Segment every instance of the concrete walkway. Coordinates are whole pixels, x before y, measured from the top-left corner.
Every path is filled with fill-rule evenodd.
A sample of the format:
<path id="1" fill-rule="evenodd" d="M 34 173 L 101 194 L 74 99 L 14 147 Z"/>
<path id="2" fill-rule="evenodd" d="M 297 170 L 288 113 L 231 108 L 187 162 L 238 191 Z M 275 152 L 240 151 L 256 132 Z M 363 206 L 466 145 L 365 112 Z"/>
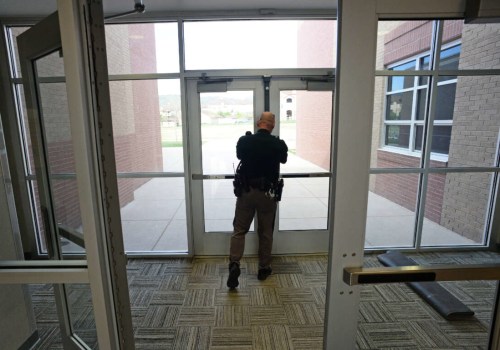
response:
<path id="1" fill-rule="evenodd" d="M 134 200 L 121 209 L 125 247 L 128 252 L 187 252 L 186 204 L 183 178 L 153 178 L 134 192 Z M 286 179 L 283 198 L 279 206 L 279 215 L 278 226 L 280 230 L 306 230 L 327 229 L 328 197 L 328 178 L 300 178 Z M 413 232 L 415 224 L 415 213 L 378 195 L 369 192 L 365 247 L 411 247 L 413 243 Z M 234 212 L 235 198 L 232 192 L 232 184 L 230 180 L 214 180 L 205 182 L 204 194 L 205 202 L 205 224 L 207 231 L 231 231 Z M 422 245 L 461 245 L 478 244 L 426 219 L 423 228 Z M 282 173 L 309 172 L 323 172 L 324 170 L 290 153 L 288 163 L 282 167 Z M 183 172 L 183 167 L 180 149 L 164 148 L 164 162 L 166 171 Z M 211 150 L 216 158 L 221 158 L 220 145 L 213 144 L 206 150 Z M 233 172 L 230 164 L 220 173 Z M 208 152 L 204 161 L 211 159 Z M 207 174 L 216 173 L 205 170 Z"/>

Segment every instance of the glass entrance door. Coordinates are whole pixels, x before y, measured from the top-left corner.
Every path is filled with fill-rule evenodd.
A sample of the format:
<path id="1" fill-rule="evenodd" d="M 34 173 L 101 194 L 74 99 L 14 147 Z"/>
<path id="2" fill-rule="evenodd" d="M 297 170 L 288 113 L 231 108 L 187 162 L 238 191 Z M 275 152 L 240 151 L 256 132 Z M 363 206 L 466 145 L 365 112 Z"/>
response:
<path id="1" fill-rule="evenodd" d="M 328 206 L 330 182 L 330 158 L 332 95 L 333 85 L 331 81 L 312 84 L 305 80 L 294 78 L 272 78 L 269 91 L 270 109 L 276 116 L 276 124 L 273 134 L 283 139 L 289 147 L 288 163 L 281 165 L 281 174 L 285 182 L 283 196 L 278 209 L 274 237 L 273 252 L 277 254 L 308 253 L 326 252 L 328 244 Z M 255 133 L 257 120 L 264 109 L 264 86 L 263 79 L 239 80 L 208 82 L 189 81 L 187 92 L 196 92 L 188 97 L 188 111 L 192 180 L 192 210 L 195 254 L 227 254 L 229 247 L 229 237 L 233 229 L 234 210 L 236 199 L 233 192 L 232 179 L 239 162 L 236 156 L 236 143 L 247 131 Z M 245 254 L 257 254 L 257 241 L 253 223 L 246 240 Z"/>
<path id="2" fill-rule="evenodd" d="M 64 63 L 61 54 L 61 39 L 57 36 L 51 38 L 51 42 L 44 42 L 44 50 L 37 48 L 38 56 L 29 45 L 39 37 L 40 28 L 52 28 L 59 29 L 58 12 L 19 36 L 18 41 L 22 73 L 25 83 L 24 89 L 28 111 L 27 127 L 30 131 L 31 146 L 29 154 L 30 167 L 34 178 L 30 183 L 34 193 L 36 215 L 40 221 L 39 231 L 42 251 L 46 251 L 50 260 L 65 260 L 73 253 L 85 254 L 85 241 L 83 233 L 78 191 L 76 182 L 75 159 L 71 137 L 67 92 L 64 80 Z M 60 326 L 62 342 L 65 347 L 78 349 L 84 338 L 80 334 L 79 326 L 73 321 L 80 318 L 79 312 L 84 310 L 71 301 L 71 295 L 74 291 L 90 297 L 90 288 L 86 285 L 58 284 L 48 288 L 54 294 Z M 91 340 L 85 345 L 94 347 L 97 342 L 96 327 L 81 331 L 94 333 L 86 338 Z M 92 304 L 84 309 L 91 315 L 90 320 L 95 320 Z"/>
<path id="3" fill-rule="evenodd" d="M 115 253 L 108 251 L 104 231 L 110 232 L 111 228 L 105 222 L 113 216 L 111 209 L 103 210 L 103 203 L 110 198 L 96 182 L 106 182 L 106 191 L 117 192 L 101 170 L 94 169 L 100 151 L 111 153 L 96 130 L 90 126 L 101 114 L 93 108 L 93 101 L 99 98 L 101 110 L 109 109 L 109 100 L 103 98 L 105 88 L 94 94 L 86 89 L 98 80 L 101 86 L 107 86 L 107 75 L 103 79 L 98 71 L 89 74 L 86 69 L 89 65 L 104 61 L 104 49 L 96 55 L 95 48 L 104 42 L 104 34 L 96 29 L 87 27 L 93 38 L 92 44 L 88 42 L 83 26 L 89 24 L 83 16 L 83 3 L 59 2 L 58 11 L 20 35 L 17 39 L 27 114 L 25 125 L 29 130 L 27 163 L 32 172 L 27 177 L 35 197 L 34 212 L 39 221 L 42 240 L 50 261 L 34 261 L 10 262 L 4 269 L 14 266 L 15 270 L 10 273 L 17 283 L 42 283 L 43 287 L 30 289 L 34 295 L 44 289 L 48 296 L 54 296 L 57 316 L 52 304 L 46 309 L 52 322 L 59 322 L 62 344 L 65 349 L 101 348 L 121 348 L 117 335 L 133 346 L 127 284 L 121 279 L 125 274 L 125 266 Z M 92 14 L 94 23 L 103 22 L 102 6 L 88 3 L 84 9 Z M 93 136 L 102 142 L 98 151 L 92 146 Z M 0 283 L 12 283 L 8 273 L 0 277 Z M 113 225 L 114 237 L 121 237 L 121 230 Z M 123 253 L 123 247 L 113 245 L 114 251 Z M 121 290 L 114 293 L 111 286 L 118 284 Z M 107 204 L 112 208 L 117 204 L 111 200 Z M 74 252 L 84 260 L 74 260 Z M 109 170 L 109 166 L 103 162 L 101 166 Z M 87 49 L 94 54 L 85 55 Z M 86 59 L 93 56 L 91 63 Z"/>
<path id="4" fill-rule="evenodd" d="M 331 76 L 296 79 L 276 79 L 272 81 L 270 94 L 271 110 L 276 111 L 279 116 L 279 136 L 287 143 L 289 150 L 288 162 L 281 166 L 281 175 L 284 179 L 284 186 L 282 199 L 279 205 L 277 231 L 274 236 L 273 251 L 278 254 L 297 253 L 327 253 L 329 218 L 328 212 L 330 193 L 331 167 L 332 107 L 334 84 Z"/>
<path id="5" fill-rule="evenodd" d="M 232 231 L 232 223 L 236 199 L 233 192 L 232 178 L 239 162 L 236 156 L 236 144 L 239 138 L 248 131 L 255 132 L 256 116 L 264 111 L 262 80 L 221 81 L 213 83 L 199 82 L 195 80 L 189 81 L 187 91 L 192 94 L 188 96 L 188 112 L 192 177 L 192 212 L 194 235 L 194 246 L 196 255 L 210 254 L 227 254 L 229 247 L 229 235 Z M 256 236 L 250 233 L 247 237 L 247 249 L 256 250 Z"/>

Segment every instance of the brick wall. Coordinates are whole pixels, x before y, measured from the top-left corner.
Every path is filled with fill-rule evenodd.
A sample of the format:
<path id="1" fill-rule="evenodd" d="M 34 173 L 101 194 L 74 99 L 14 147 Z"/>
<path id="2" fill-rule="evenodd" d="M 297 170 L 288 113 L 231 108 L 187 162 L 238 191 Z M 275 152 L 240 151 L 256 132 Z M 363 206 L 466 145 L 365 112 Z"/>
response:
<path id="1" fill-rule="evenodd" d="M 118 172 L 162 171 L 162 150 L 161 146 L 159 100 L 156 81 L 138 81 L 134 82 L 110 82 L 116 162 Z M 41 90 L 44 116 L 43 118 L 47 143 L 51 173 L 76 173 L 67 106 L 66 86 L 62 83 L 55 84 L 43 84 Z M 156 72 L 155 41 L 154 25 L 117 26 L 106 32 L 107 38 L 109 66 L 109 73 Z M 58 222 L 77 228 L 81 226 L 81 221 L 76 180 L 52 180 L 55 208 Z M 133 200 L 133 192 L 149 179 L 119 180 L 119 193 L 120 205 L 123 206 Z M 61 59 L 56 53 L 38 65 L 40 74 L 44 76 L 64 76 L 60 63 Z M 142 38 L 140 41 L 133 38 Z"/>
<path id="2" fill-rule="evenodd" d="M 500 125 L 500 76 L 464 76 L 458 77 L 454 112 L 453 129 L 451 137 L 449 157 L 449 166 L 486 167 L 495 165 L 498 136 Z M 460 234 L 477 242 L 482 242 L 486 215 L 490 197 L 491 173 L 456 173 L 447 175 L 443 201 L 443 213 L 441 221 L 442 225 Z M 462 47 L 460 62 L 460 69 L 485 69 L 500 68 L 500 25 L 468 24 L 463 28 Z"/>
<path id="3" fill-rule="evenodd" d="M 299 157 L 307 160 L 325 169 L 330 169 L 331 126 L 332 104 L 332 92 L 315 92 L 297 91 L 297 122 L 296 126 L 297 134 L 296 152 Z"/>
<path id="4" fill-rule="evenodd" d="M 331 126 L 332 112 L 332 92 L 315 92 L 297 91 L 296 102 L 296 126 L 297 130 L 296 151 L 298 156 L 315 164 L 325 169 L 330 169 Z M 297 59 L 299 67 L 329 68 L 335 66 L 336 38 L 336 24 L 332 21 L 304 21 L 298 31 L 298 46 Z"/>
<path id="5" fill-rule="evenodd" d="M 422 52 L 429 51 L 431 42 L 432 30 L 432 21 L 404 21 L 401 25 L 396 28 L 385 35 L 384 42 L 384 64 L 387 65 L 415 55 Z M 443 29 L 443 43 L 445 43 L 460 38 L 462 30 L 462 25 L 463 21 L 459 20 L 446 20 Z"/>
<path id="6" fill-rule="evenodd" d="M 412 211 L 416 211 L 416 198 L 419 181 L 419 174 L 378 174 L 375 178 L 374 185 L 372 191 Z M 441 215 L 444 187 L 446 175 L 442 174 L 432 174 L 429 178 L 426 202 L 425 217 L 435 222 L 440 223 Z M 420 157 L 409 156 L 379 149 L 377 152 L 377 165 L 381 168 L 416 168 L 420 167 Z M 447 163 L 431 161 L 431 167 L 444 167 Z"/>

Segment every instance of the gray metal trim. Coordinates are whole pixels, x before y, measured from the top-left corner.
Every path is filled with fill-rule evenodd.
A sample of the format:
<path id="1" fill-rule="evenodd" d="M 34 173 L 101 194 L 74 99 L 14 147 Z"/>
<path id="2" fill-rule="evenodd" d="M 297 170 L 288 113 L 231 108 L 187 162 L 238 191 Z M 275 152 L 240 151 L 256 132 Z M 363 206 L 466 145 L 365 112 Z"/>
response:
<path id="1" fill-rule="evenodd" d="M 476 69 L 468 69 L 464 70 L 440 70 L 437 75 L 440 76 L 475 76 L 500 75 L 500 69 L 482 69 L 484 70 Z M 434 73 L 430 70 L 408 71 L 382 70 L 376 70 L 375 73 L 376 76 L 430 76 Z"/>
<path id="2" fill-rule="evenodd" d="M 500 172 L 500 167 L 496 167 L 492 166 L 493 167 L 447 167 L 421 168 L 374 168 L 370 169 L 370 174 L 379 174 L 402 173 L 476 173 L 489 172 L 496 173 Z"/>
<path id="3" fill-rule="evenodd" d="M 0 284 L 28 284 L 49 283 L 58 284 L 89 283 L 89 274 L 87 268 L 55 268 L 45 269 L 31 268 L 25 267 L 27 268 L 4 269 L 0 269 Z"/>
<path id="4" fill-rule="evenodd" d="M 85 243 L 84 236 L 83 234 L 68 226 L 59 223 L 57 227 L 58 229 L 59 236 L 63 237 L 77 245 L 83 248 L 85 248 Z"/>

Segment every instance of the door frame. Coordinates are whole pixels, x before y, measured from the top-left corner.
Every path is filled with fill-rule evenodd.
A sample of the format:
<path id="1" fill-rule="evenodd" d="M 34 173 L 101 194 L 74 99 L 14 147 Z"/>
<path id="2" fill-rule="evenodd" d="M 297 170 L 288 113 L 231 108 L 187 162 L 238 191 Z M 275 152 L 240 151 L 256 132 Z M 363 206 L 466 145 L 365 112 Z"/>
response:
<path id="1" fill-rule="evenodd" d="M 318 78 L 327 77 L 333 75 L 331 71 L 321 69 L 304 71 L 296 70 L 291 75 L 288 71 L 281 75 L 259 75 L 255 72 L 251 75 L 246 74 L 242 77 L 226 74 L 222 77 L 214 78 L 212 83 L 205 73 L 202 77 L 187 79 L 186 89 L 187 95 L 188 146 L 189 160 L 190 165 L 188 175 L 191 191 L 190 203 L 193 232 L 192 236 L 194 250 L 193 255 L 226 255 L 229 251 L 230 236 L 231 232 L 205 232 L 204 215 L 203 179 L 231 179 L 233 174 L 227 174 L 207 175 L 202 173 L 200 92 L 214 92 L 245 90 L 254 90 L 254 130 L 259 116 L 264 109 L 266 93 L 270 98 L 270 111 L 278 115 L 280 110 L 280 90 L 288 89 L 307 90 L 309 85 L 316 85 L 314 91 L 320 91 L 321 81 L 316 81 L 312 84 L 302 78 Z M 275 225 L 273 248 L 273 254 L 326 253 L 328 245 L 328 230 L 279 231 L 279 225 Z M 256 235 L 250 232 L 245 241 L 245 249 L 247 253 L 253 255 L 258 253 L 258 240 Z M 330 177 L 331 184 L 331 172 L 315 174 L 282 174 L 282 177 Z M 280 121 L 278 117 L 273 134 L 278 135 L 280 130 Z M 322 89 L 333 88 L 333 79 L 329 83 L 325 83 Z M 269 89 L 267 93 L 264 78 L 269 79 Z M 301 252 L 297 251 L 297 247 L 301 247 Z M 204 85 L 200 91 L 200 84 Z M 310 239 L 313 234 L 315 239 Z M 279 204 L 277 214 L 279 216 Z"/>
<path id="2" fill-rule="evenodd" d="M 20 39 L 20 55 L 24 57 L 21 62 L 25 84 L 27 109 L 31 115 L 30 120 L 38 124 L 38 102 L 35 93 L 28 91 L 36 89 L 32 61 L 62 47 L 64 54 L 65 74 L 79 198 L 85 237 L 86 256 L 88 260 L 73 261 L 57 260 L 61 258 L 56 241 L 50 264 L 37 261 L 16 261 L 2 262 L 0 269 L 0 284 L 58 283 L 54 288 L 58 305 L 64 347 L 79 349 L 85 348 L 83 341 L 71 332 L 71 322 L 65 300 L 64 283 L 88 283 L 90 288 L 99 347 L 113 349 L 134 349 L 134 343 L 130 309 L 120 217 L 113 208 L 119 208 L 115 169 L 113 161 L 114 157 L 104 35 L 104 21 L 102 3 L 83 0 L 58 0 L 57 7 L 59 15 L 53 14 L 23 34 L 25 39 Z M 43 147 L 38 133 L 34 132 L 34 148 Z M 41 151 L 37 161 L 43 170 L 44 156 Z M 44 202 L 50 202 L 50 193 L 43 191 L 48 195 Z M 39 179 L 49 182 L 46 174 Z M 47 171 L 37 171 L 37 177 Z M 108 157 L 104 161 L 103 153 Z"/>
<path id="3" fill-rule="evenodd" d="M 369 183 L 371 142 L 377 35 L 377 24 L 379 19 L 448 19 L 465 18 L 467 3 L 457 0 L 443 2 L 402 0 L 378 0 L 367 2 L 363 0 L 338 0 L 338 43 L 336 91 L 334 114 L 334 142 L 332 158 L 334 169 L 336 169 L 332 200 L 335 204 L 330 207 L 333 224 L 330 232 L 327 293 L 325 324 L 324 349 L 340 348 L 351 349 L 355 348 L 361 287 L 349 285 L 343 282 L 344 269 L 348 267 L 363 267 L 364 247 Z M 493 317 L 491 337 L 496 337 L 496 349 L 498 349 L 499 320 L 498 309 L 498 287 L 497 289 L 497 303 Z M 498 226 L 498 205 L 495 210 L 494 220 Z M 354 41 L 363 45 L 351 45 Z"/>
<path id="4" fill-rule="evenodd" d="M 188 79 L 186 83 L 186 88 L 188 130 L 189 137 L 187 146 L 189 150 L 189 170 L 188 175 L 190 183 L 191 197 L 187 202 L 191 208 L 191 212 L 193 248 L 193 255 L 226 255 L 229 251 L 229 232 L 205 232 L 205 226 L 203 184 L 204 176 L 202 167 L 201 122 L 200 92 L 198 88 L 199 79 Z M 254 129 L 257 118 L 264 110 L 264 86 L 262 80 L 257 77 L 241 79 L 232 78 L 226 82 L 222 81 L 211 84 L 203 84 L 204 87 L 202 92 L 222 92 L 225 88 L 228 91 L 253 91 L 254 95 L 253 107 L 254 113 Z M 257 251 L 258 243 L 256 235 L 251 234 L 247 236 L 246 243 L 247 249 L 251 251 Z M 218 175 L 214 175 L 214 179 L 224 179 Z"/>

